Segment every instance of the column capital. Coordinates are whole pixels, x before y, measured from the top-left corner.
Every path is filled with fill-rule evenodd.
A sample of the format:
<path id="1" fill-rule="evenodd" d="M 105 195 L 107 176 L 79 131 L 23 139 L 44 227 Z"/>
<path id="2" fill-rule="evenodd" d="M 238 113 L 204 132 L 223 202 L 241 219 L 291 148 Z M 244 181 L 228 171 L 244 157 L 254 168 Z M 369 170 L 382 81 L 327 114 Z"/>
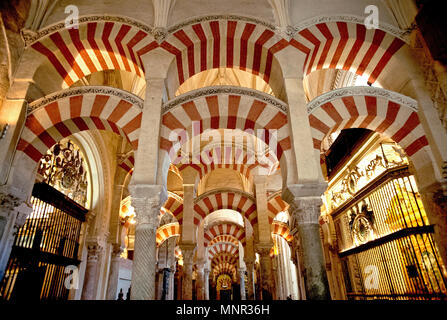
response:
<path id="1" fill-rule="evenodd" d="M 249 270 L 253 268 L 255 263 L 255 261 L 253 260 L 247 260 L 249 261 L 244 261 L 245 265 L 246 265 L 246 269 Z"/>
<path id="2" fill-rule="evenodd" d="M 197 245 L 194 243 L 180 243 L 180 245 L 179 245 L 181 249 L 184 263 L 192 263 L 193 258 L 195 250 Z"/>
<path id="3" fill-rule="evenodd" d="M 0 191 L 0 209 L 1 207 L 0 214 L 3 215 L 8 214 L 11 212 L 23 202 L 22 200 L 15 196 L 7 193 L 4 193 Z"/>
<path id="4" fill-rule="evenodd" d="M 307 184 L 301 184 L 289 185 L 283 192 L 282 198 L 290 204 L 289 211 L 291 216 L 295 219 L 299 226 L 309 224 L 318 224 L 319 219 L 321 212 L 320 208 L 322 204 L 321 196 L 327 188 L 327 183 L 309 183 Z"/>
<path id="5" fill-rule="evenodd" d="M 113 244 L 112 245 L 112 259 L 114 258 L 118 258 L 120 257 L 122 252 L 123 252 L 123 249 L 120 244 L 116 243 L 115 243 Z"/>
<path id="6" fill-rule="evenodd" d="M 307 197 L 295 199 L 295 201 L 290 203 L 289 211 L 297 223 L 298 227 L 303 225 L 314 224 L 318 224 L 321 213 L 322 198 L 318 197 Z"/>
<path id="7" fill-rule="evenodd" d="M 158 212 L 160 208 L 166 200 L 166 191 L 163 186 L 159 185 L 149 185 L 137 184 L 135 185 L 130 185 L 129 187 L 132 199 L 131 202 L 133 207 L 135 208 L 136 216 L 137 227 L 146 224 L 156 228 L 158 225 Z"/>
<path id="8" fill-rule="evenodd" d="M 270 254 L 271 248 L 273 247 L 273 243 L 257 243 L 255 246 L 256 252 L 257 252 L 262 256 L 269 256 Z"/>
<path id="9" fill-rule="evenodd" d="M 94 262 L 98 261 L 100 255 L 103 249 L 102 245 L 101 245 L 97 239 L 89 239 L 86 241 L 86 245 L 88 252 L 87 258 L 88 262 Z"/>

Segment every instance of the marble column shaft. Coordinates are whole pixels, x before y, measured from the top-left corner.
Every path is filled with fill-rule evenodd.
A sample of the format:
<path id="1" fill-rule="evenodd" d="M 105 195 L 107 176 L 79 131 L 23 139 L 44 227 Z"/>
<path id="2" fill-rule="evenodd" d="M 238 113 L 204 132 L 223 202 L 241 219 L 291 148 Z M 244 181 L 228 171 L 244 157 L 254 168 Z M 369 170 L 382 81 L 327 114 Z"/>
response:
<path id="1" fill-rule="evenodd" d="M 109 272 L 108 283 L 106 298 L 108 300 L 117 300 L 117 290 L 119 277 L 120 261 L 120 256 L 122 252 L 121 244 L 113 244 L 112 249 L 111 259 Z"/>
<path id="2" fill-rule="evenodd" d="M 320 229 L 318 219 L 320 215 L 320 208 L 322 201 L 320 197 L 304 197 L 296 198 L 290 205 L 289 210 L 296 220 L 302 253 L 303 265 L 305 270 L 303 270 L 304 274 L 307 300 L 323 300 L 330 299 L 329 289 L 325 267 L 323 252 L 320 236 Z"/>
<path id="3" fill-rule="evenodd" d="M 132 281 L 131 300 L 154 300 L 156 293 L 155 283 L 156 263 L 157 258 L 156 253 L 156 231 L 159 221 L 158 217 L 161 205 L 163 201 L 161 194 L 163 187 L 154 185 L 131 185 L 130 187 L 132 198 L 132 204 L 136 213 L 135 242 L 134 256 L 132 272 Z"/>
<path id="4" fill-rule="evenodd" d="M 180 244 L 182 252 L 183 258 L 183 268 L 182 291 L 182 300 L 192 300 L 192 290 L 193 292 L 192 283 L 193 261 L 194 254 L 195 244 Z"/>
<path id="5" fill-rule="evenodd" d="M 84 284 L 82 293 L 81 298 L 83 300 L 96 300 L 96 292 L 98 280 L 98 269 L 100 256 L 103 249 L 101 245 L 95 241 L 87 242 L 87 248 L 88 252 L 87 257 L 87 262 L 84 277 Z"/>

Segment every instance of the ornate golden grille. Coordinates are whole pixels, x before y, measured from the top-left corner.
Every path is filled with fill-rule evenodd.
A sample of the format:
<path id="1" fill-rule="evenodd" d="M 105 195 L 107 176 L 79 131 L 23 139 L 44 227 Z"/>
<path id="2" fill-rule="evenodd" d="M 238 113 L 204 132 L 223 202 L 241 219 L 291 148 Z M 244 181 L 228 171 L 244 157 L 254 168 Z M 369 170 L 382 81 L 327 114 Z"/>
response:
<path id="1" fill-rule="evenodd" d="M 429 223 L 414 178 L 409 172 L 407 165 L 388 169 L 336 210 L 333 214 L 344 278 L 348 297 L 354 299 L 447 299 L 447 273 L 439 255 L 433 236 L 434 228 Z"/>

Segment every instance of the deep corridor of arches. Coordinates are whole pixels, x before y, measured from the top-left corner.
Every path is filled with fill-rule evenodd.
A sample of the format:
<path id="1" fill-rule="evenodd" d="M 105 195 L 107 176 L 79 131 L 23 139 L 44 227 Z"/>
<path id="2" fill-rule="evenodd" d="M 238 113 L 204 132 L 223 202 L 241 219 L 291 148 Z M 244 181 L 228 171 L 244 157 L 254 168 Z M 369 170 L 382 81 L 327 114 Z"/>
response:
<path id="1" fill-rule="evenodd" d="M 302 1 L 244 1 L 242 8 L 236 0 L 221 1 L 177 0 L 132 0 L 129 6 L 114 0 L 104 3 L 73 1 L 81 9 L 77 28 L 66 28 L 62 2 L 17 1 L 2 8 L 0 52 L 0 291 L 3 300 L 39 299 L 228 300 L 415 299 L 447 299 L 447 245 L 445 165 L 447 158 L 444 66 L 423 53 L 433 49 L 422 28 L 409 28 L 419 11 L 417 1 L 373 2 L 381 11 L 379 27 L 369 29 L 364 23 L 365 1 L 315 2 L 311 6 Z M 366 280 L 372 265 L 378 278 L 372 285 Z M 65 275 L 71 272 L 80 276 L 68 283 Z"/>

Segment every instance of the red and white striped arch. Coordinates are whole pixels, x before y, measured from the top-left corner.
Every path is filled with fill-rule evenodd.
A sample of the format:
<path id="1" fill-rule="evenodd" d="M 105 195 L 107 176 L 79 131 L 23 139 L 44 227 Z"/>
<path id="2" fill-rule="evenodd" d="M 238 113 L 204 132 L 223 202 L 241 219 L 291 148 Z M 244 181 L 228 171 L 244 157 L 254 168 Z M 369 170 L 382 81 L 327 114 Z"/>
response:
<path id="1" fill-rule="evenodd" d="M 144 68 L 140 56 L 158 46 L 151 34 L 133 25 L 115 21 L 105 21 L 103 17 L 95 21 L 88 22 L 86 17 L 80 19 L 78 29 L 71 29 L 61 28 L 39 39 L 31 44 L 32 48 L 46 57 L 63 80 L 63 87 L 69 87 L 80 79 L 94 72 L 111 69 L 127 71 L 144 78 Z"/>
<path id="2" fill-rule="evenodd" d="M 275 234 L 284 238 L 286 241 L 290 242 L 293 240 L 293 236 L 290 234 L 290 230 L 287 224 L 278 221 L 274 221 L 272 224 L 272 234 Z"/>
<path id="3" fill-rule="evenodd" d="M 212 163 L 208 165 L 198 164 L 184 164 L 179 166 L 179 170 L 182 171 L 187 168 L 190 167 L 197 171 L 199 176 L 199 179 L 201 179 L 209 173 L 216 169 L 223 168 L 230 169 L 240 173 L 240 174 L 244 176 L 248 179 L 251 175 L 251 165 L 237 164 L 216 164 Z"/>
<path id="4" fill-rule="evenodd" d="M 238 246 L 239 242 L 239 240 L 233 236 L 231 235 L 219 235 L 221 236 L 217 236 L 210 241 L 212 242 L 209 242 L 209 247 L 210 247 L 220 242 L 221 243 L 229 243 L 235 245 L 233 246 Z"/>
<path id="5" fill-rule="evenodd" d="M 235 256 L 230 254 L 226 252 L 222 252 L 218 254 L 211 259 L 211 267 L 213 268 L 217 266 L 218 265 L 226 264 L 227 263 L 233 265 L 237 264 L 239 257 L 238 255 Z"/>
<path id="6" fill-rule="evenodd" d="M 111 93 L 93 93 L 89 92 L 70 95 L 78 90 L 69 90 L 47 97 L 38 100 L 30 105 L 31 108 L 38 106 L 27 117 L 25 124 L 17 149 L 23 152 L 37 163 L 46 151 L 63 138 L 81 131 L 98 129 L 110 131 L 122 135 L 130 142 L 135 150 L 137 149 L 142 112 L 140 108 L 132 102 L 121 97 L 117 90 L 106 90 Z M 50 99 L 58 96 L 62 98 Z M 50 100 L 47 104 L 45 99 Z"/>
<path id="7" fill-rule="evenodd" d="M 274 70 L 279 67 L 273 56 L 288 45 L 287 41 L 265 26 L 240 20 L 214 20 L 189 24 L 178 30 L 174 30 L 160 46 L 175 56 L 175 71 L 178 76 L 176 87 L 180 86 L 185 80 L 200 72 L 218 67 L 237 68 L 258 75 L 269 83 Z"/>
<path id="8" fill-rule="evenodd" d="M 276 106 L 252 95 L 247 94 L 209 93 L 209 89 L 204 88 L 192 94 L 188 93 L 178 97 L 167 104 L 162 120 L 160 147 L 170 154 L 171 161 L 175 161 L 180 147 L 192 138 L 196 137 L 208 129 L 237 129 L 257 135 L 257 130 L 276 130 L 277 148 L 275 157 L 280 160 L 284 153 L 290 152 L 291 145 L 287 120 L 286 107 L 283 103 L 276 100 L 271 100 L 278 104 Z M 244 92 L 243 88 L 223 87 L 218 90 L 232 89 Z M 180 144 L 174 144 L 172 140 L 178 137 Z M 193 129 L 193 124 L 200 124 Z M 268 138 L 263 140 L 268 144 Z M 260 131 L 264 133 L 269 131 Z"/>
<path id="9" fill-rule="evenodd" d="M 276 193 L 271 196 L 268 199 L 267 207 L 269 223 L 272 224 L 274 219 L 278 213 L 288 210 L 289 204 L 283 200 L 280 193 Z"/>
<path id="10" fill-rule="evenodd" d="M 215 225 L 206 230 L 204 234 L 204 244 L 206 248 L 208 245 L 215 237 L 223 235 L 230 235 L 234 237 L 244 245 L 246 241 L 244 228 L 241 227 L 235 224 L 227 223 L 220 223 L 222 224 Z"/>
<path id="11" fill-rule="evenodd" d="M 220 263 L 215 265 L 215 266 L 212 270 L 214 276 L 216 277 L 222 274 L 227 274 L 232 276 L 233 280 L 236 279 L 236 266 L 227 262 L 220 262 Z"/>
<path id="12" fill-rule="evenodd" d="M 421 161 L 427 161 L 424 152 L 428 147 L 428 141 L 418 116 L 415 101 L 399 94 L 393 93 L 383 89 L 369 87 L 367 94 L 363 93 L 364 87 L 353 87 L 351 88 L 337 89 L 333 94 L 334 99 L 324 99 L 322 103 L 313 104 L 309 114 L 309 118 L 314 144 L 314 148 L 320 151 L 322 140 L 332 132 L 348 128 L 364 128 L 381 133 L 390 138 L 403 147 L 407 155 L 412 158 L 415 166 L 422 165 Z"/>
<path id="13" fill-rule="evenodd" d="M 359 75 L 365 74 L 369 76 L 368 82 L 374 83 L 380 76 L 385 69 L 395 53 L 406 43 L 402 40 L 380 29 L 368 29 L 362 24 L 339 22 L 334 21 L 316 24 L 299 31 L 291 41 L 290 44 L 307 55 L 303 68 L 304 74 L 306 75 L 316 70 L 327 68 L 349 70 Z"/>
<path id="14" fill-rule="evenodd" d="M 215 211 L 223 209 L 230 209 L 239 212 L 244 217 L 254 226 L 257 224 L 257 220 L 256 203 L 252 196 L 241 191 L 240 192 L 235 190 L 236 191 L 218 191 L 204 194 L 195 200 L 194 209 L 194 223 L 197 225 L 209 214 Z"/>
<path id="15" fill-rule="evenodd" d="M 238 245 L 235 245 L 231 243 L 217 243 L 215 244 L 209 248 L 208 253 L 209 260 L 211 260 L 217 255 L 222 253 L 226 253 L 232 256 L 234 256 L 238 255 L 238 251 L 239 251 Z"/>
<path id="16" fill-rule="evenodd" d="M 177 220 L 180 225 L 182 224 L 183 216 L 183 198 L 172 192 L 168 191 L 168 199 L 167 199 L 161 209 L 173 215 Z"/>
<path id="17" fill-rule="evenodd" d="M 156 232 L 156 243 L 158 247 L 162 245 L 164 241 L 172 237 L 175 237 L 180 236 L 180 228 L 179 223 L 175 222 L 173 223 L 166 224 L 158 228 Z"/>

